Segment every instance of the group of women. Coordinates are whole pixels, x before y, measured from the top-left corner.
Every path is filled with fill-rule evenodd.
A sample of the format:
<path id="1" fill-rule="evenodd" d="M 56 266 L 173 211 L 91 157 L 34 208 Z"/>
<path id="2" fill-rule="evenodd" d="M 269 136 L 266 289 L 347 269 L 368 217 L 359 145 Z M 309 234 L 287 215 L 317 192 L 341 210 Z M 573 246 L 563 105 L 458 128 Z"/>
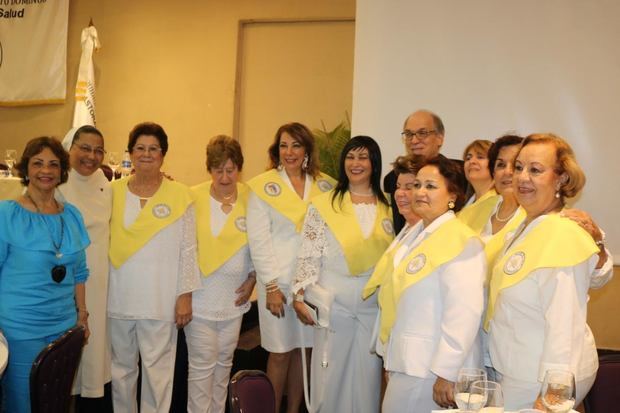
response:
<path id="1" fill-rule="evenodd" d="M 586 181 L 568 144 L 555 135 L 505 136 L 493 143 L 479 140 L 465 148 L 464 167 L 446 158 L 399 157 L 394 164 L 397 180 L 394 205 L 407 221 L 403 230 L 394 235 L 390 207 L 379 185 L 382 165 L 380 148 L 370 136 L 355 136 L 342 150 L 338 180 L 321 173 L 313 134 L 301 123 L 280 126 L 269 149 L 269 169 L 243 185 L 239 180 L 244 158 L 238 141 L 223 135 L 212 138 L 205 149 L 209 181 L 191 188 L 167 178 L 161 171 L 169 140 L 161 125 L 142 122 L 129 133 L 128 147 L 135 173 L 110 185 L 100 179 L 104 148 L 102 135 L 95 128 L 78 130 L 68 144 L 72 160 L 54 138 L 37 138 L 28 143 L 17 169 L 27 190 L 21 198 L 0 203 L 0 324 L 10 346 L 10 362 L 2 382 L 5 411 L 29 412 L 28 375 L 32 361 L 43 347 L 76 323 L 87 328 L 91 303 L 97 303 L 97 318 L 90 341 L 102 346 L 96 354 L 106 354 L 106 334 L 111 346 L 111 363 L 101 356 L 99 366 L 110 365 L 114 408 L 120 412 L 135 412 L 139 359 L 142 370 L 140 412 L 166 411 L 170 405 L 178 329 L 184 327 L 189 354 L 188 411 L 223 412 L 234 350 L 251 293 L 256 285 L 262 346 L 270 353 L 266 371 L 273 384 L 278 412 L 285 393 L 289 413 L 298 411 L 304 397 L 302 357 L 312 347 L 310 410 L 324 412 L 376 412 L 380 410 L 382 367 L 388 372 L 383 411 L 425 412 L 454 405 L 453 385 L 461 366 L 485 366 L 502 385 L 507 409 L 533 406 L 546 370 L 556 367 L 573 371 L 577 382 L 577 399 L 584 398 L 597 370 L 596 348 L 586 321 L 587 290 L 604 284 L 613 272 L 601 231 L 585 213 L 564 209 L 564 201 L 578 193 Z M 312 291 L 329 292 L 329 326 L 319 327 L 309 298 Z M 102 272 L 92 290 L 84 287 L 90 269 L 91 279 Z M 474 191 L 468 202 L 463 191 L 465 177 Z M 108 373 L 100 366 L 103 383 Z"/>

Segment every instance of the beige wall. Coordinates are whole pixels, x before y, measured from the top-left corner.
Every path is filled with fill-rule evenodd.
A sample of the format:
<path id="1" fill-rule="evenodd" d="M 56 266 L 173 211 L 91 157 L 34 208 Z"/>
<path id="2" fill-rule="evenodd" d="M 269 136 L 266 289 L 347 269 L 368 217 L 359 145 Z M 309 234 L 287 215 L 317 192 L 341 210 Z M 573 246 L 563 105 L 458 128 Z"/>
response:
<path id="1" fill-rule="evenodd" d="M 170 149 L 164 168 L 181 181 L 192 185 L 204 179 L 204 147 L 209 137 L 221 133 L 232 134 L 233 121 L 238 28 L 239 20 L 258 19 L 352 18 L 355 14 L 355 0 L 219 0 L 184 2 L 156 0 L 72 0 L 70 5 L 67 73 L 69 95 L 66 104 L 16 108 L 0 108 L 0 151 L 10 147 L 21 150 L 28 139 L 40 135 L 64 136 L 72 121 L 74 88 L 80 52 L 80 32 L 92 16 L 103 46 L 95 57 L 97 92 L 97 125 L 105 135 L 107 150 L 121 150 L 125 148 L 128 131 L 136 123 L 146 120 L 156 121 L 164 126 L 170 137 Z M 321 126 L 318 120 L 312 127 Z M 351 111 L 350 107 L 338 111 Z"/>
<path id="2" fill-rule="evenodd" d="M 596 342 L 598 348 L 602 348 L 620 350 L 620 280 L 620 267 L 614 267 L 614 277 L 604 288 L 597 290 L 590 290 L 590 299 L 588 309 L 588 322 L 594 334 Z"/>

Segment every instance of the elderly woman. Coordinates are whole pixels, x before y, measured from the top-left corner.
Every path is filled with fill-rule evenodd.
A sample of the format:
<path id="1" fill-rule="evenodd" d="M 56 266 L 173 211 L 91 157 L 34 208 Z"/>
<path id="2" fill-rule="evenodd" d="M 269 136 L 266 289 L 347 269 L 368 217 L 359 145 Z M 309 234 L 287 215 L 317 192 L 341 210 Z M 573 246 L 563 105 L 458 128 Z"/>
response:
<path id="1" fill-rule="evenodd" d="M 601 247 L 574 222 L 559 215 L 566 198 L 574 197 L 584 186 L 585 176 L 577 163 L 572 149 L 563 139 L 551 134 L 536 134 L 526 138 L 516 158 L 513 184 L 516 198 L 526 213 L 526 218 L 506 244 L 500 258 L 496 261 L 492 273 L 487 317 L 490 321 L 490 353 L 494 368 L 499 372 L 507 410 L 531 407 L 536 399 L 546 371 L 550 369 L 570 370 L 574 373 L 577 386 L 576 405 L 582 400 L 594 381 L 598 365 L 596 348 L 592 334 L 586 323 L 587 309 L 587 291 L 590 284 L 590 276 L 602 259 L 599 255 Z"/>
<path id="2" fill-rule="evenodd" d="M 212 179 L 192 188 L 196 210 L 199 265 L 202 278 L 202 289 L 193 294 L 193 321 L 185 329 L 188 347 L 189 365 L 188 390 L 188 412 L 203 412 L 224 413 L 226 404 L 227 388 L 234 352 L 238 341 L 243 314 L 250 309 L 249 299 L 256 282 L 256 275 L 252 268 L 246 230 L 246 216 L 249 188 L 238 181 L 244 160 L 239 142 L 228 136 L 220 135 L 211 139 L 206 150 L 207 160 L 205 165 Z"/>
<path id="3" fill-rule="evenodd" d="M 6 337 L 9 347 L 9 361 L 2 383 L 5 411 L 13 413 L 30 413 L 29 376 L 33 361 L 42 349 L 76 324 L 87 327 L 88 314 L 85 298 L 85 282 L 88 276 L 85 250 L 90 242 L 80 213 L 72 204 L 59 202 L 54 198 L 56 187 L 67 180 L 69 168 L 69 157 L 58 140 L 48 137 L 41 137 L 32 140 L 28 143 L 16 168 L 26 190 L 17 200 L 0 202 L 0 329 Z"/>
<path id="4" fill-rule="evenodd" d="M 192 291 L 200 287 L 200 280 L 196 259 L 195 217 L 190 190 L 182 184 L 165 179 L 160 170 L 168 149 L 168 138 L 163 128 L 156 123 L 142 123 L 135 126 L 129 134 L 128 149 L 136 173 L 127 178 L 112 183 L 113 205 L 111 221 L 110 270 L 108 302 L 108 317 L 112 355 L 112 394 L 115 411 L 136 411 L 136 385 L 138 374 L 138 358 L 142 359 L 141 412 L 166 412 L 170 407 L 177 338 L 177 330 L 190 322 L 192 317 Z"/>
<path id="5" fill-rule="evenodd" d="M 90 275 L 86 284 L 86 299 L 90 313 L 89 320 L 91 338 L 83 350 L 81 361 L 74 385 L 74 393 L 80 394 L 82 398 L 100 398 L 104 396 L 104 385 L 111 380 L 110 365 L 110 353 L 107 326 L 107 301 L 109 262 L 108 255 L 110 231 L 109 226 L 112 207 L 112 194 L 109 182 L 100 168 L 105 155 L 103 134 L 93 126 L 85 125 L 77 129 L 63 140 L 63 145 L 69 152 L 71 169 L 66 183 L 58 188 L 56 194 L 59 199 L 65 200 L 76 206 L 82 214 L 91 242 L 86 251 L 87 263 Z"/>
<path id="6" fill-rule="evenodd" d="M 423 158 L 416 156 L 399 156 L 393 164 L 393 170 L 396 176 L 396 188 L 394 194 L 395 203 L 399 213 L 405 218 L 406 222 L 404 228 L 399 234 L 397 238 L 403 237 L 420 219 L 413 211 L 412 206 L 412 190 L 416 174 L 423 162 Z"/>
<path id="7" fill-rule="evenodd" d="M 262 346 L 270 353 L 267 366 L 267 373 L 274 387 L 276 398 L 276 411 L 280 410 L 280 403 L 288 376 L 287 411 L 298 411 L 303 397 L 302 390 L 301 356 L 298 348 L 303 345 L 309 347 L 312 341 L 312 329 L 301 325 L 296 318 L 290 302 L 291 294 L 290 286 L 294 276 L 296 258 L 301 241 L 300 232 L 308 203 L 315 196 L 332 189 L 334 180 L 319 172 L 318 157 L 313 136 L 307 127 L 299 123 L 289 123 L 279 128 L 269 149 L 270 169 L 247 183 L 252 191 L 248 200 L 247 229 L 251 254 L 257 275 L 257 292 Z"/>
<path id="8" fill-rule="evenodd" d="M 381 154 L 378 144 L 368 136 L 356 136 L 346 143 L 341 154 L 338 182 L 334 190 L 313 199 L 306 217 L 302 233 L 302 244 L 298 257 L 296 277 L 292 290 L 296 293 L 294 307 L 300 320 L 309 325 L 314 324 L 303 301 L 304 289 L 315 283 L 334 294 L 334 299 L 330 313 L 329 331 L 326 337 L 321 330 L 315 330 L 314 351 L 312 375 L 324 375 L 323 380 L 312 380 L 319 387 L 312 390 L 316 396 L 311 404 L 321 412 L 379 412 L 381 369 L 381 360 L 369 351 L 369 342 L 378 309 L 376 299 L 363 301 L 361 295 L 362 290 L 379 259 L 392 240 L 393 229 L 388 202 L 380 188 Z M 328 369 L 324 372 L 322 365 L 327 360 Z M 322 354 L 327 355 L 324 361 Z"/>
<path id="9" fill-rule="evenodd" d="M 440 155 L 426 162 L 416 175 L 413 192 L 413 210 L 421 218 L 398 247 L 390 252 L 389 266 L 374 273 L 364 291 L 364 296 L 370 296 L 379 286 L 380 323 L 379 346 L 384 347 L 384 365 L 389 374 L 389 380 L 383 404 L 383 412 L 425 412 L 454 405 L 453 385 L 459 370 L 471 356 L 477 334 L 483 307 L 483 283 L 486 267 L 482 243 L 468 227 L 455 217 L 454 213 L 462 207 L 464 200 L 461 184 L 463 177 L 457 164 Z"/>

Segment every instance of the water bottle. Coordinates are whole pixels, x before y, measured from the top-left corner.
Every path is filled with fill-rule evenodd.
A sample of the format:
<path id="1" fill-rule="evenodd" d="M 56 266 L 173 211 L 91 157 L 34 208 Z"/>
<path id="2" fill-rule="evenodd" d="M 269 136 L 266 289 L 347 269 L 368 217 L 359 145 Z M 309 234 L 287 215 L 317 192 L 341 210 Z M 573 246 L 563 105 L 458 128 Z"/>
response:
<path id="1" fill-rule="evenodd" d="M 121 173 L 122 177 L 126 177 L 130 175 L 132 170 L 132 164 L 128 150 L 125 150 L 121 163 Z"/>

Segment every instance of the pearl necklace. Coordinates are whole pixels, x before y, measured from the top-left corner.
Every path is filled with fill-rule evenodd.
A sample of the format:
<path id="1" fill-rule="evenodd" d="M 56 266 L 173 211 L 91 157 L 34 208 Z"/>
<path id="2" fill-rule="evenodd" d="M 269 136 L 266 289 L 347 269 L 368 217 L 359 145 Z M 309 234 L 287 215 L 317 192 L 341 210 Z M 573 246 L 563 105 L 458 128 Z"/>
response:
<path id="1" fill-rule="evenodd" d="M 503 201 L 501 201 L 497 208 L 494 215 L 495 219 L 499 222 L 506 222 L 510 220 L 514 215 L 516 212 L 518 208 L 518 207 L 507 217 L 503 219 L 499 218 L 499 212 L 503 203 Z"/>
<path id="2" fill-rule="evenodd" d="M 364 194 L 365 193 L 360 193 L 356 192 L 349 188 L 350 195 L 351 194 L 356 196 L 365 197 L 374 197 L 375 195 L 373 192 Z"/>

